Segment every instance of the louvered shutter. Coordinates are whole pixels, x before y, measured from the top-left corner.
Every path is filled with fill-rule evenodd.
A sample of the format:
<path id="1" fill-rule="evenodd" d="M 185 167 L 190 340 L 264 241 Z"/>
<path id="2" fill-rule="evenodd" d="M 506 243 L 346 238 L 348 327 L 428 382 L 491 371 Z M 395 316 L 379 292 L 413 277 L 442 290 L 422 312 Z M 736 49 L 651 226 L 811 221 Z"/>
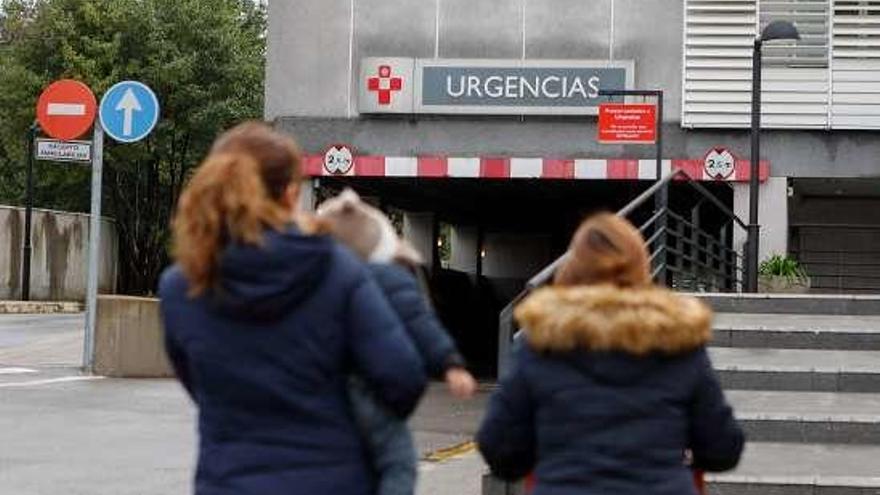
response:
<path id="1" fill-rule="evenodd" d="M 829 87 L 828 54 L 829 0 L 685 0 L 686 16 L 684 66 L 683 126 L 715 128 L 735 127 L 744 128 L 750 126 L 751 72 L 751 54 L 753 41 L 759 24 L 764 25 L 772 20 L 785 19 L 794 22 L 804 34 L 803 40 L 797 43 L 776 41 L 765 45 L 764 54 L 762 123 L 765 128 L 825 128 L 828 124 L 828 103 Z"/>
<path id="2" fill-rule="evenodd" d="M 775 20 L 786 20 L 795 24 L 801 36 L 800 40 L 777 40 L 765 43 L 763 47 L 763 105 L 762 122 L 764 127 L 791 128 L 827 128 L 829 123 L 829 97 L 830 75 L 828 68 L 829 60 L 830 0 L 760 0 L 759 4 L 761 28 Z"/>
<path id="3" fill-rule="evenodd" d="M 832 124 L 834 128 L 845 129 L 880 129 L 880 0 L 834 0 L 832 61 L 833 91 Z"/>
<path id="4" fill-rule="evenodd" d="M 685 30 L 683 98 L 683 125 L 687 127 L 747 127 L 750 121 L 751 63 L 751 50 L 756 28 L 756 0 L 685 0 Z"/>
<path id="5" fill-rule="evenodd" d="M 761 27 L 765 26 L 774 20 L 787 20 L 795 24 L 801 37 L 799 41 L 779 40 L 768 43 L 763 47 L 763 55 L 764 67 L 796 67 L 827 68 L 829 56 L 829 0 L 763 0 L 759 2 Z"/>

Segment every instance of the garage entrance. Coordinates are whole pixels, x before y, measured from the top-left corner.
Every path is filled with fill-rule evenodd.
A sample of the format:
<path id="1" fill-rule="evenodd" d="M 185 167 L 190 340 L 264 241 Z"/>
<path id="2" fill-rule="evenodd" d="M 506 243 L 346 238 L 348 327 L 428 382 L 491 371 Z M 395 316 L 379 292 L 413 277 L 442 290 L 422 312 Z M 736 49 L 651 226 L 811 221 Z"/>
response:
<path id="1" fill-rule="evenodd" d="M 498 319 L 499 313 L 524 286 L 527 280 L 565 251 L 573 231 L 586 216 L 597 211 L 617 211 L 653 184 L 652 181 L 622 180 L 518 180 L 333 177 L 321 177 L 317 187 L 317 201 L 330 196 L 349 186 L 388 213 L 399 229 L 429 260 L 428 279 L 436 309 L 454 337 L 473 370 L 482 377 L 491 377 L 496 371 Z M 671 203 L 695 203 L 695 191 L 683 184 L 672 184 L 670 193 Z M 733 200 L 731 188 L 725 183 L 704 183 L 710 190 L 730 207 Z M 637 224 L 651 217 L 653 206 L 648 205 L 631 217 Z M 713 219 L 709 217 L 702 219 L 703 225 L 712 225 Z"/>
<path id="2" fill-rule="evenodd" d="M 880 293 L 880 179 L 793 179 L 792 184 L 794 194 L 791 200 L 789 226 L 789 249 L 792 255 L 801 262 L 810 277 L 812 291 L 826 293 Z"/>

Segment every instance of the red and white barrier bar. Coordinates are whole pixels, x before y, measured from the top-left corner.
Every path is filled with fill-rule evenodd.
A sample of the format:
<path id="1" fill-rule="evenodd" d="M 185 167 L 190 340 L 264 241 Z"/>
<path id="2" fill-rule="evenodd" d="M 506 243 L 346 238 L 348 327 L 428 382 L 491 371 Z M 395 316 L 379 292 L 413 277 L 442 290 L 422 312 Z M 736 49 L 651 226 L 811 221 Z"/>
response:
<path id="1" fill-rule="evenodd" d="M 656 161 L 648 159 L 577 159 L 425 156 L 417 157 L 370 156 L 354 156 L 354 164 L 344 173 L 331 173 L 324 165 L 324 155 L 311 155 L 306 157 L 305 164 L 306 175 L 313 177 L 330 176 L 406 178 L 450 178 L 592 180 L 656 180 Z M 732 173 L 726 178 L 711 177 L 705 170 L 703 159 L 675 159 L 663 161 L 663 174 L 673 169 L 682 169 L 698 180 L 710 181 L 721 180 L 738 182 L 749 181 L 750 169 L 748 160 L 736 160 Z M 769 177 L 770 163 L 762 160 L 760 168 L 760 180 L 764 181 Z"/>

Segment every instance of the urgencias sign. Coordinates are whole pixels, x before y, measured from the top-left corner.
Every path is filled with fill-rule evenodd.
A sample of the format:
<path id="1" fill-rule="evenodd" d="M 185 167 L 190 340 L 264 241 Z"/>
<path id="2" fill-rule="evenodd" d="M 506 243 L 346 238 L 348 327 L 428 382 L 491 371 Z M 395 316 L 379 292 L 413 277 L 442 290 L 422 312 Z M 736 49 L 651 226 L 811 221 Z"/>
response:
<path id="1" fill-rule="evenodd" d="M 630 61 L 584 61 L 436 59 L 368 58 L 362 61 L 359 97 L 360 113 L 447 114 L 569 115 L 596 115 L 598 103 L 608 100 L 599 97 L 599 90 L 632 88 L 634 62 Z"/>

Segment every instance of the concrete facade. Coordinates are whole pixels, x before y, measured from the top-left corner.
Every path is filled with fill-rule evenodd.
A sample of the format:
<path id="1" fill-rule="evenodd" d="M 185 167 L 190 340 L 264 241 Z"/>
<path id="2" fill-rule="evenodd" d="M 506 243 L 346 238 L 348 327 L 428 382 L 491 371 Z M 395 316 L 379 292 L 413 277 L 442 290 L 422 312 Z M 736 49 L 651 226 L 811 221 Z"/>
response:
<path id="1" fill-rule="evenodd" d="M 360 156 L 409 157 L 501 157 L 577 159 L 653 158 L 653 146 L 598 144 L 596 117 L 450 115 L 359 115 L 357 99 L 361 82 L 360 61 L 368 57 L 404 57 L 428 59 L 583 60 L 634 61 L 634 88 L 664 90 L 663 138 L 665 159 L 701 160 L 711 148 L 726 147 L 740 161 L 750 157 L 750 135 L 744 128 L 683 127 L 686 2 L 665 0 L 553 0 L 428 0 L 386 0 L 378 3 L 361 0 L 292 0 L 270 4 L 265 117 L 297 138 L 307 154 L 319 154 L 331 144 L 347 144 Z M 863 233 L 871 222 L 868 208 L 850 216 L 849 208 L 835 198 L 831 207 L 806 219 L 827 193 L 802 198 L 798 181 L 848 181 L 863 183 L 880 177 L 880 143 L 875 130 L 820 130 L 795 123 L 793 128 L 762 131 L 762 158 L 770 163 L 770 179 L 761 187 L 761 259 L 775 252 L 803 256 L 804 249 L 821 250 L 815 239 L 836 237 L 837 223 L 856 224 L 862 231 L 849 235 L 854 239 L 874 239 L 880 230 Z M 830 262 L 813 254 L 808 270 L 822 275 L 831 292 L 850 289 L 875 290 L 880 276 L 871 272 L 871 280 L 860 280 L 843 268 L 855 263 L 857 272 L 878 264 L 878 251 L 853 255 L 835 244 L 839 260 Z M 799 99 L 794 79 L 787 81 L 765 71 L 766 86 L 791 83 L 790 95 L 777 88 L 765 104 L 765 114 L 780 96 Z M 748 196 L 746 184 L 734 184 L 733 210 L 748 222 Z M 864 188 L 857 196 L 873 204 L 880 200 L 880 190 Z M 493 248 L 483 262 L 484 275 L 491 276 Z M 743 235 L 736 235 L 732 247 L 742 248 Z M 731 73 L 719 68 L 715 76 L 721 81 Z M 411 206 L 414 212 L 430 209 L 429 199 L 424 206 Z M 824 224 L 810 230 L 795 224 Z M 849 278 L 831 285 L 831 276 Z M 411 185 L 411 193 L 419 197 L 418 185 Z M 836 218 L 830 224 L 817 218 Z M 830 269 L 821 263 L 837 263 Z M 748 82 L 736 80 L 737 87 Z"/>
<path id="2" fill-rule="evenodd" d="M 34 209 L 32 218 L 33 252 L 31 264 L 31 299 L 36 300 L 80 301 L 85 299 L 86 285 L 89 227 L 89 215 Z M 0 299 L 19 299 L 21 292 L 21 275 L 25 209 L 0 206 L 0 246 L 5 246 L 0 251 Z M 116 288 L 118 260 L 118 239 L 115 224 L 112 220 L 103 219 L 102 226 L 99 278 L 99 292 L 112 294 Z"/>
<path id="3" fill-rule="evenodd" d="M 639 146 L 600 145 L 595 142 L 595 118 L 471 117 L 359 118 L 355 108 L 359 59 L 371 56 L 538 59 L 634 59 L 636 88 L 665 90 L 665 156 L 679 158 L 701 158 L 710 147 L 723 145 L 745 159 L 749 152 L 748 132 L 740 130 L 681 129 L 683 3 L 666 0 L 600 0 L 589 2 L 570 0 L 487 0 L 479 2 L 456 0 L 367 2 L 362 0 L 292 1 L 270 4 L 266 118 L 295 134 L 308 152 L 316 152 L 334 142 L 350 143 L 361 154 L 404 156 L 425 154 L 584 157 L 616 157 L 651 158 L 652 148 Z M 771 175 L 782 177 L 867 177 L 880 175 L 880 143 L 870 131 L 769 131 L 763 136 L 763 157 L 771 162 Z"/>

